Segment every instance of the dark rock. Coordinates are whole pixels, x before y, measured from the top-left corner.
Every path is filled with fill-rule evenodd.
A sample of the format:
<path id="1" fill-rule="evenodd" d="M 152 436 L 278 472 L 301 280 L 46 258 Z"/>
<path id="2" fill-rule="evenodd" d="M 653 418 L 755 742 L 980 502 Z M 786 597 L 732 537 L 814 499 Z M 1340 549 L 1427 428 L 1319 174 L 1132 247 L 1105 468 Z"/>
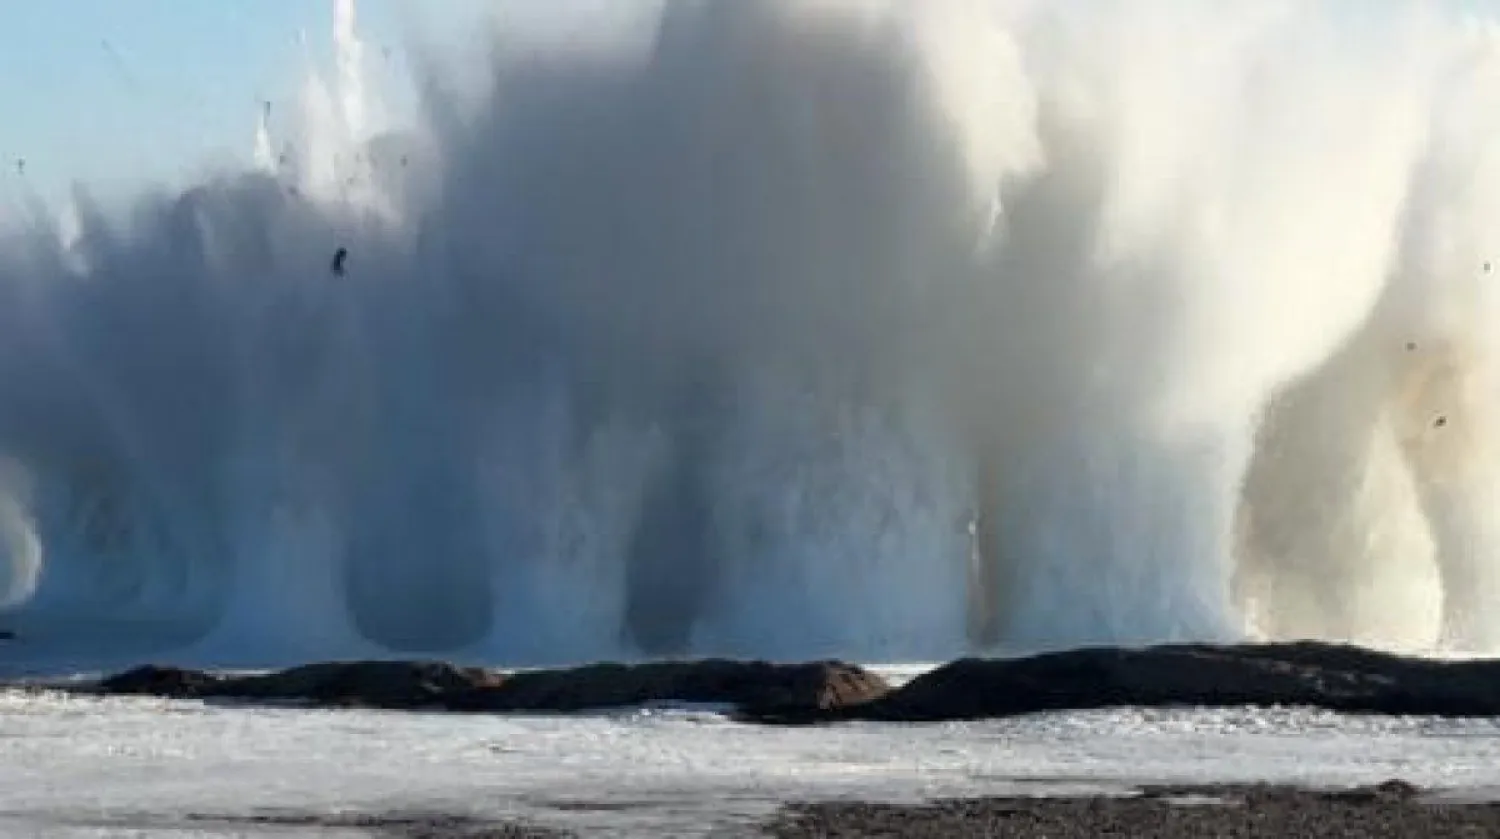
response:
<path id="1" fill-rule="evenodd" d="M 711 660 L 630 665 L 604 663 L 569 669 L 510 674 L 437 662 L 376 661 L 317 663 L 261 675 L 223 677 L 200 671 L 147 666 L 104 680 L 95 688 L 102 693 L 144 694 L 182 698 L 219 698 L 397 709 L 442 709 L 475 712 L 565 712 L 663 702 L 727 704 L 740 708 L 792 709 L 798 712 L 828 711 L 877 699 L 890 690 L 882 678 L 860 668 L 836 662 L 789 664 Z"/>
<path id="2" fill-rule="evenodd" d="M 438 662 L 365 661 L 318 663 L 265 674 L 226 676 L 198 670 L 148 665 L 102 680 L 94 689 L 101 693 L 149 695 L 176 698 L 225 698 L 268 701 L 295 701 L 326 705 L 355 706 L 395 709 L 415 709 L 440 705 L 444 696 L 499 682 L 501 675 L 476 668 L 464 668 Z"/>
<path id="3" fill-rule="evenodd" d="M 1424 793 L 1420 788 L 1409 782 L 1399 779 L 1393 779 L 1369 788 L 1355 790 L 1348 794 L 1356 797 L 1365 796 L 1380 801 L 1404 801 L 1416 799 Z"/>
<path id="4" fill-rule="evenodd" d="M 221 677 L 201 671 L 166 666 L 146 665 L 105 679 L 97 685 L 97 691 L 109 694 L 154 696 L 172 698 L 200 698 L 211 694 L 221 681 Z"/>
<path id="5" fill-rule="evenodd" d="M 1304 643 L 1287 645 L 1175 645 L 1136 650 L 1113 648 L 1084 649 L 1011 660 L 960 660 L 926 674 L 874 702 L 821 713 L 747 715 L 748 719 L 771 723 L 807 723 L 846 719 L 933 721 L 1005 717 L 1037 712 L 1131 706 L 1151 707 L 1304 706 L 1353 713 L 1403 715 L 1500 716 L 1500 662 L 1410 659 L 1346 646 Z"/>
<path id="6" fill-rule="evenodd" d="M 665 702 L 727 704 L 742 708 L 796 708 L 814 710 L 830 710 L 877 699 L 890 689 L 880 676 L 842 662 L 820 662 L 788 665 L 720 660 L 628 664 L 601 663 L 567 670 L 539 671 L 514 674 L 499 685 L 481 688 L 450 698 L 448 708 L 472 711 L 570 711 Z"/>
<path id="7" fill-rule="evenodd" d="M 1408 658 L 1348 646 L 1304 643 L 1224 646 L 1174 645 L 1141 649 L 1091 648 L 1011 660 L 966 659 L 947 664 L 893 691 L 877 674 L 837 661 L 792 664 L 714 660 L 626 664 L 603 663 L 568 669 L 507 674 L 437 662 L 368 661 L 314 664 L 263 675 L 229 677 L 166 667 L 142 667 L 102 681 L 97 691 L 191 698 L 214 697 L 403 709 L 435 708 L 472 712 L 564 712 L 664 702 L 720 704 L 735 707 L 741 720 L 775 724 L 821 723 L 843 720 L 936 721 L 1004 717 L 1037 712 L 1131 706 L 1305 706 L 1352 713 L 1451 716 L 1500 716 L 1500 661 L 1442 661 Z"/>
<path id="8" fill-rule="evenodd" d="M 504 678 L 501 674 L 479 668 L 467 668 L 441 662 L 403 661 L 360 661 L 310 664 L 268 674 L 228 679 L 218 686 L 217 695 L 245 699 L 303 701 L 325 704 L 395 709 L 416 709 L 443 705 L 445 697 L 465 691 L 500 683 Z"/>

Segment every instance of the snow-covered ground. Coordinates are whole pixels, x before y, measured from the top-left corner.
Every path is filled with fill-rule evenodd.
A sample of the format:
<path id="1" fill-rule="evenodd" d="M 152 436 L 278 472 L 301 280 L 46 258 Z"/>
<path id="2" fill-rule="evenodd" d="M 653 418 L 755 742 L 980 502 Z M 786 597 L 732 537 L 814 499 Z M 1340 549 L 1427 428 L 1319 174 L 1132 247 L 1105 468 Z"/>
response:
<path id="1" fill-rule="evenodd" d="M 757 820 L 785 800 L 843 796 L 895 800 L 979 794 L 1123 789 L 1129 782 L 1271 780 L 1335 785 L 1382 781 L 1391 777 L 1487 795 L 1500 785 L 1500 722 L 1351 718 L 1301 711 L 1122 711 L 1041 716 L 1001 722 L 918 726 L 861 724 L 824 728 L 761 728 L 734 724 L 709 709 L 645 709 L 569 717 L 518 717 L 256 709 L 148 699 L 100 699 L 8 690 L 0 695 L 0 832 L 7 836 L 266 835 L 272 828 L 188 822 L 188 815 L 241 815 L 265 810 L 327 812 L 442 811 L 514 816 L 543 823 L 607 829 L 613 835 L 678 836 Z"/>

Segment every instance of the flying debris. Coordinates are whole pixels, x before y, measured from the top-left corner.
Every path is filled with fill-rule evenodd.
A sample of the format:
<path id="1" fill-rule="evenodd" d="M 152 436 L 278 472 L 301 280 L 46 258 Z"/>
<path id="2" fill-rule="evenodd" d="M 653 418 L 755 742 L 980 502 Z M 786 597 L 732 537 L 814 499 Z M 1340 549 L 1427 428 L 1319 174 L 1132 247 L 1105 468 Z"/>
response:
<path id="1" fill-rule="evenodd" d="M 1434 428 L 1444 428 L 1448 423 L 1448 419 L 1444 416 L 1438 416 L 1434 422 Z"/>
<path id="2" fill-rule="evenodd" d="M 333 274 L 343 277 L 346 273 L 346 263 L 348 255 L 348 250 L 344 247 L 339 247 L 333 256 L 330 268 Z"/>
<path id="3" fill-rule="evenodd" d="M 1410 352 L 1416 350 L 1418 346 L 1416 342 L 1408 342 L 1406 345 L 1406 350 Z"/>
<path id="4" fill-rule="evenodd" d="M 1483 271 L 1488 274 L 1493 272 L 1493 263 L 1488 261 L 1483 264 Z"/>
<path id="5" fill-rule="evenodd" d="M 108 39 L 101 39 L 99 43 L 100 47 L 114 65 L 117 74 L 126 87 L 137 93 L 142 93 L 144 89 L 123 55 L 119 51 Z"/>

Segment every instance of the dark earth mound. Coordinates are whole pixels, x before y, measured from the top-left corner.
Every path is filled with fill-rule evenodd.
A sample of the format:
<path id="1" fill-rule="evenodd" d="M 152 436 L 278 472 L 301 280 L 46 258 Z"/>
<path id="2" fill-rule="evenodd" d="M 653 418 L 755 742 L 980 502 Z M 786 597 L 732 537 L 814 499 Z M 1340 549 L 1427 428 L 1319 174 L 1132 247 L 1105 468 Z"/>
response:
<path id="1" fill-rule="evenodd" d="M 600 664 L 565 670 L 515 673 L 496 686 L 482 687 L 454 695 L 447 706 L 457 711 L 569 711 L 664 702 L 718 704 L 739 707 L 791 707 L 826 712 L 847 706 L 870 703 L 889 692 L 890 687 L 880 676 L 853 665 L 833 661 L 796 664 L 709 660 L 692 662 L 661 662 L 636 665 Z"/>
<path id="2" fill-rule="evenodd" d="M 1038 712 L 1131 706 L 1146 707 L 1304 706 L 1342 712 L 1391 715 L 1500 716 L 1500 662 L 1413 659 L 1346 646 L 1302 643 L 1275 645 L 1170 645 L 1142 649 L 1092 648 L 1007 660 L 965 659 L 940 667 L 893 691 L 876 673 L 836 661 L 795 664 L 717 660 L 662 662 L 632 665 L 603 663 L 574 668 L 512 673 L 433 662 L 342 662 L 314 664 L 262 675 L 232 676 L 200 671 L 148 666 L 107 678 L 91 689 L 106 693 L 313 703 L 318 705 L 481 712 L 565 712 L 666 702 L 725 704 L 737 709 L 740 720 L 771 724 L 799 724 L 855 720 L 915 722 L 999 718 Z"/>
<path id="3" fill-rule="evenodd" d="M 605 663 L 567 669 L 512 673 L 433 662 L 378 661 L 317 663 L 266 674 L 235 676 L 169 667 L 144 666 L 103 680 L 92 689 L 104 693 L 203 699 L 213 698 L 407 710 L 430 709 L 475 712 L 565 712 L 656 703 L 700 703 L 819 712 L 872 701 L 888 692 L 890 687 L 876 674 L 839 662 L 792 664 L 706 660 L 629 665 Z"/>
<path id="4" fill-rule="evenodd" d="M 1500 716 L 1500 662 L 1415 659 L 1339 645 L 1300 643 L 1279 645 L 1176 645 L 1137 649 L 1103 648 L 1083 649 L 1010 660 L 963 659 L 941 667 L 872 702 L 827 710 L 747 708 L 741 716 L 748 721 L 789 724 L 850 720 L 899 721 L 938 721 L 998 718 L 1039 712 L 1117 707 L 1165 707 L 1302 706 L 1343 712 L 1387 715 Z"/>
<path id="5" fill-rule="evenodd" d="M 311 704 L 412 710 L 443 707 L 445 697 L 486 687 L 503 679 L 504 675 L 477 668 L 463 668 L 440 662 L 365 661 L 316 663 L 265 674 L 234 676 L 174 667 L 144 666 L 103 680 L 97 687 L 104 693 L 158 696 L 172 698 L 229 698 L 246 700 L 306 702 Z"/>
<path id="6" fill-rule="evenodd" d="M 1180 837 L 1237 837 L 1244 839 L 1339 839 L 1362 837 L 1484 837 L 1500 835 L 1500 803 L 1435 799 L 1406 784 L 1397 780 L 1377 787 L 1343 791 L 1321 791 L 1269 786 L 1214 786 L 1147 789 L 1133 797 L 1001 798 L 943 801 L 911 806 L 842 801 L 789 805 L 765 829 L 776 839 L 841 839 L 845 837 L 934 837 L 982 836 L 1063 839 L 1106 836 L 1176 839 Z"/>

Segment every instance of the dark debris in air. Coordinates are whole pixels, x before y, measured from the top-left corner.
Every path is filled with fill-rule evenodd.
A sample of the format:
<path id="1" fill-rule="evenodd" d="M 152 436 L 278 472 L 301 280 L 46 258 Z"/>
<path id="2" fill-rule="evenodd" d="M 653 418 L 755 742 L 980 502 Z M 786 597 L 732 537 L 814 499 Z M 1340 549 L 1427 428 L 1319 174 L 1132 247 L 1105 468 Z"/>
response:
<path id="1" fill-rule="evenodd" d="M 1434 421 L 1434 428 L 1443 428 L 1447 426 L 1449 420 L 1444 416 L 1439 416 Z"/>
<path id="2" fill-rule="evenodd" d="M 339 247 L 334 254 L 331 262 L 330 269 L 332 273 L 338 276 L 345 276 L 347 268 L 348 249 L 344 247 Z"/>

